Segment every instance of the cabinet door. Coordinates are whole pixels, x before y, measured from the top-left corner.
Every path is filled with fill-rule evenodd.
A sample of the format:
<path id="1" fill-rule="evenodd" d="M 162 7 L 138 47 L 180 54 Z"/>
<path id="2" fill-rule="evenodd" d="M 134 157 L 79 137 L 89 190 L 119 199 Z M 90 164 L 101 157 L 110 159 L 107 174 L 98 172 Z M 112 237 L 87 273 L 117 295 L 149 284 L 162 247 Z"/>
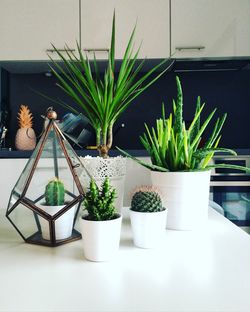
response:
<path id="1" fill-rule="evenodd" d="M 122 58 L 131 33 L 136 23 L 135 50 L 142 44 L 139 57 L 156 58 L 163 58 L 168 57 L 170 53 L 169 45 L 169 4 L 168 0 L 158 0 L 154 1 L 150 0 L 98 0 L 82 0 L 82 7 L 81 11 L 82 21 L 81 35 L 83 49 L 97 50 L 96 57 L 103 58 L 107 57 L 107 50 L 110 46 L 112 23 L 112 19 L 114 8 L 116 13 L 116 59 Z"/>
<path id="2" fill-rule="evenodd" d="M 66 43 L 72 50 L 76 45 L 76 41 L 79 41 L 79 0 L 4 0 L 0 0 L 0 37 L 1 43 L 0 56 L 0 60 L 48 60 L 47 49 L 51 49 L 51 42 L 59 49 L 63 49 Z"/>
<path id="3" fill-rule="evenodd" d="M 172 0 L 171 3 L 171 53 L 173 57 L 181 58 L 190 57 L 216 57 L 239 56 L 249 56 L 250 52 L 250 42 L 249 38 L 250 28 L 250 0 L 241 0 L 237 1 L 233 0 Z"/>

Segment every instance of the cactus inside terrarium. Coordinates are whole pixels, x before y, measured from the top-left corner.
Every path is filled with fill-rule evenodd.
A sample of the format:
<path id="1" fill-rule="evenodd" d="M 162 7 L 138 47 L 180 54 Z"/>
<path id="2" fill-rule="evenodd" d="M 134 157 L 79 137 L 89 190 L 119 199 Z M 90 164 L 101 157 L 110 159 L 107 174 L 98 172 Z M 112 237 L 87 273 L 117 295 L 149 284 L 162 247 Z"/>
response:
<path id="1" fill-rule="evenodd" d="M 45 193 L 45 201 L 47 206 L 57 206 L 64 205 L 65 199 L 65 190 L 63 182 L 57 178 L 55 178 L 49 182 L 46 186 Z"/>
<path id="2" fill-rule="evenodd" d="M 136 189 L 133 194 L 131 202 L 131 210 L 141 212 L 157 212 L 165 210 L 162 206 L 162 201 L 159 193 L 157 189 L 153 187 L 149 186 L 143 186 Z"/>

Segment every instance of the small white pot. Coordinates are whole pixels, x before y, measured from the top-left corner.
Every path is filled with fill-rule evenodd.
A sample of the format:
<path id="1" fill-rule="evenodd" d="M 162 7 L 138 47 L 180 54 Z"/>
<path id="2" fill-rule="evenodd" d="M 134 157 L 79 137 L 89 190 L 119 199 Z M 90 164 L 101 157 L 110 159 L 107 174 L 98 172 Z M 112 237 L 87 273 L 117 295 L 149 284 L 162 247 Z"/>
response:
<path id="1" fill-rule="evenodd" d="M 140 212 L 134 211 L 130 209 L 129 214 L 130 212 L 130 217 L 133 236 L 134 245 L 141 248 L 153 248 L 160 244 L 164 234 L 166 231 L 166 227 L 167 209 L 159 212 Z"/>
<path id="2" fill-rule="evenodd" d="M 82 218 L 80 220 L 81 231 L 82 235 L 84 252 L 85 258 L 91 261 L 107 261 L 116 255 L 119 248 L 121 228 L 121 224 L 122 218 L 120 214 L 116 219 L 104 221 L 93 221 Z"/>
<path id="3" fill-rule="evenodd" d="M 81 162 L 87 170 L 89 174 L 93 177 L 99 188 L 107 176 L 109 177 L 111 186 L 116 189 L 117 195 L 114 204 L 118 212 L 121 213 L 123 205 L 124 189 L 125 178 L 126 172 L 126 158 L 121 156 L 114 157 L 110 157 L 106 159 L 98 156 L 96 157 L 87 156 L 85 157 L 80 157 Z M 84 190 L 87 190 L 88 186 L 89 186 L 90 178 L 86 172 L 83 172 L 80 178 Z"/>
<path id="4" fill-rule="evenodd" d="M 207 222 L 208 212 L 209 195 L 210 175 L 210 171 L 184 172 L 159 172 L 151 171 L 151 178 L 152 184 L 161 190 L 163 202 L 163 206 L 168 208 L 167 228 L 179 230 L 192 230 L 203 226 Z"/>
<path id="5" fill-rule="evenodd" d="M 55 221 L 55 232 L 56 240 L 59 240 L 69 238 L 72 234 L 73 224 L 76 206 L 71 207 L 71 208 Z M 50 240 L 50 232 L 49 221 L 45 220 L 43 217 L 39 217 L 40 225 L 41 223 L 42 238 L 46 240 Z M 52 216 L 62 209 L 66 205 L 56 206 L 48 206 L 40 204 L 39 207 Z"/>

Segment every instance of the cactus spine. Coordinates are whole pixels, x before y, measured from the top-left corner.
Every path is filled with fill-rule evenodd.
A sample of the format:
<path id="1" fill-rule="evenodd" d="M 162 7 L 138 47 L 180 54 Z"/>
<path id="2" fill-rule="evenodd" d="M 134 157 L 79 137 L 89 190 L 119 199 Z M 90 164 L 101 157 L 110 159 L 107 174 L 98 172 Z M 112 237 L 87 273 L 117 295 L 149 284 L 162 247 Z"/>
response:
<path id="1" fill-rule="evenodd" d="M 83 202 L 84 206 L 88 213 L 88 219 L 94 221 L 102 221 L 114 219 L 116 215 L 116 210 L 114 205 L 114 201 L 116 197 L 116 191 L 110 186 L 110 182 L 108 178 L 106 178 L 103 183 L 100 189 L 92 179 L 90 183 L 89 189 L 85 196 L 85 198 Z"/>
<path id="2" fill-rule="evenodd" d="M 47 206 L 57 206 L 64 205 L 65 191 L 64 185 L 63 182 L 56 178 L 55 178 L 46 185 L 45 194 L 45 201 Z"/>
<path id="3" fill-rule="evenodd" d="M 137 188 L 134 192 L 131 202 L 131 210 L 141 212 L 156 212 L 164 210 L 163 206 L 162 208 L 162 203 L 161 198 L 158 192 L 155 188 L 148 186 L 142 186 L 144 187 Z"/>

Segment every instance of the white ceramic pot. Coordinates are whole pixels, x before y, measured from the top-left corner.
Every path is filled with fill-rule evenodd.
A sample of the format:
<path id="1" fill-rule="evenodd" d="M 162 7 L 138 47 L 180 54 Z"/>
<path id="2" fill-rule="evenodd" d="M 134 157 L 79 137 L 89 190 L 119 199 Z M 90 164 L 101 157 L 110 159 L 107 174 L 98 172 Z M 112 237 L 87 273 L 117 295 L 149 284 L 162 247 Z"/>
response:
<path id="1" fill-rule="evenodd" d="M 105 159 L 101 157 L 95 157 L 87 156 L 85 157 L 79 157 L 82 163 L 89 173 L 94 179 L 98 186 L 102 184 L 106 177 L 109 177 L 111 186 L 116 189 L 117 194 L 117 198 L 115 200 L 114 204 L 118 212 L 121 213 L 123 205 L 124 190 L 124 186 L 126 171 L 126 158 L 120 156 L 112 157 Z M 80 178 L 81 182 L 85 191 L 89 187 L 90 178 L 87 173 L 83 172 Z"/>
<path id="2" fill-rule="evenodd" d="M 167 209 L 159 212 L 140 212 L 134 211 L 130 209 L 129 214 L 130 212 L 130 217 L 133 236 L 134 245 L 141 248 L 153 248 L 157 246 L 161 243 L 163 236 L 166 231 L 166 227 Z"/>
<path id="3" fill-rule="evenodd" d="M 121 228 L 121 224 L 122 218 L 120 214 L 116 219 L 104 221 L 93 221 L 82 218 L 81 217 L 80 222 L 83 244 L 85 258 L 91 261 L 107 261 L 115 256 L 119 248 Z"/>
<path id="4" fill-rule="evenodd" d="M 161 191 L 163 199 L 163 206 L 168 209 L 167 228 L 179 230 L 192 230 L 203 226 L 207 222 L 208 212 L 209 195 L 210 175 L 210 171 L 186 172 L 161 172 L 151 171 L 151 177 L 152 185 L 156 186 Z"/>
<path id="5" fill-rule="evenodd" d="M 69 238 L 72 234 L 73 224 L 76 206 L 74 206 L 71 208 L 55 221 L 55 230 L 56 240 L 59 240 Z M 50 240 L 50 234 L 49 221 L 45 220 L 43 217 L 39 217 L 39 219 L 41 227 L 42 234 L 42 238 L 46 240 Z M 52 216 L 62 209 L 66 205 L 56 206 L 48 206 L 40 204 L 39 207 Z"/>

